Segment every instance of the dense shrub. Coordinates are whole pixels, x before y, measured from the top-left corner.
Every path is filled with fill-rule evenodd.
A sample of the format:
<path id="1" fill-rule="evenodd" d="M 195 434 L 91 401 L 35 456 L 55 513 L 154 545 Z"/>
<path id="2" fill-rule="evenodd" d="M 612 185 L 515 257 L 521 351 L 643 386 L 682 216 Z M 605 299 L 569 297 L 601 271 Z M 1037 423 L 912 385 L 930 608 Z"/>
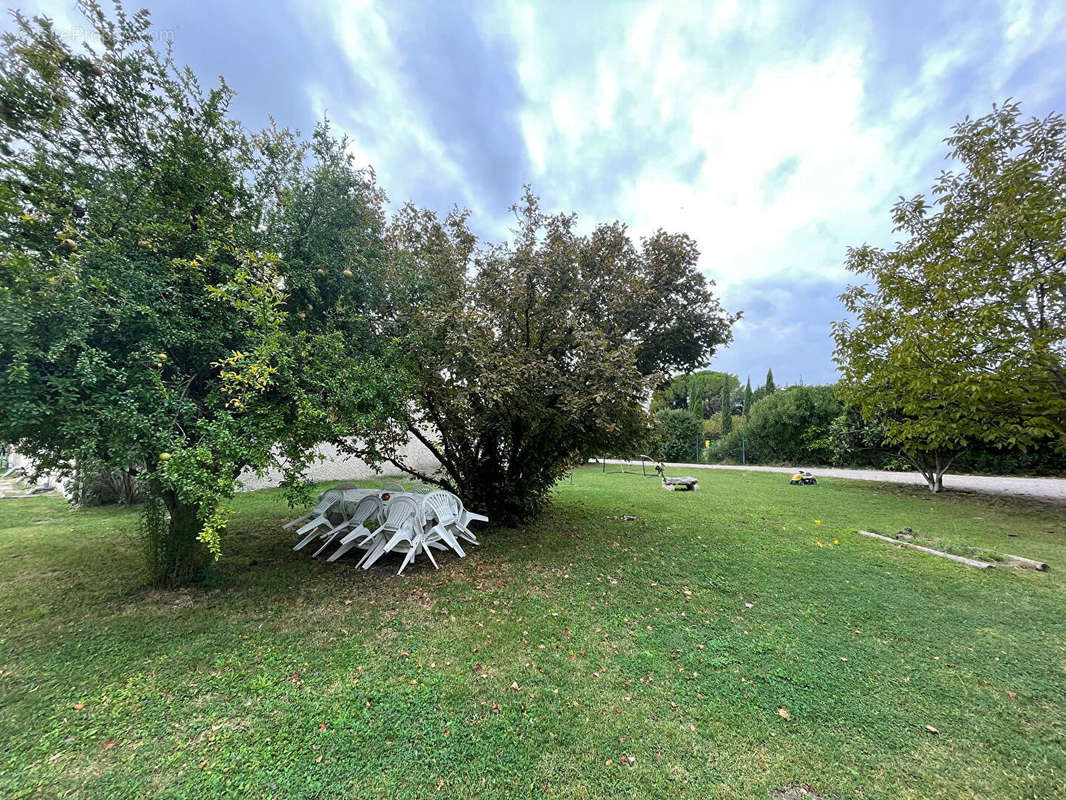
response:
<path id="1" fill-rule="evenodd" d="M 656 426 L 657 454 L 660 460 L 667 462 L 683 462 L 695 460 L 698 446 L 702 432 L 700 423 L 688 411 L 677 409 L 666 409 L 659 412 L 655 418 Z"/>
<path id="2" fill-rule="evenodd" d="M 825 463 L 831 460 L 826 437 L 831 422 L 843 412 L 843 404 L 835 397 L 835 386 L 795 386 L 764 397 L 751 407 L 750 419 L 724 437 L 716 446 L 714 455 L 719 460 L 740 461 L 743 447 L 748 463 Z"/>

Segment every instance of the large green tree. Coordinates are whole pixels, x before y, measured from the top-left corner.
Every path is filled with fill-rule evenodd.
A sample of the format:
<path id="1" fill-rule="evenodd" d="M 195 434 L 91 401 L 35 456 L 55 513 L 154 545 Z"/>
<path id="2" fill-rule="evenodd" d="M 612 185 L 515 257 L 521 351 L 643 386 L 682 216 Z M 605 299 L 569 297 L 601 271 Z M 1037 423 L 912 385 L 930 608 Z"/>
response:
<path id="1" fill-rule="evenodd" d="M 720 411 L 721 387 L 728 382 L 732 389 L 739 389 L 739 380 L 735 375 L 709 370 L 701 370 L 692 373 L 677 375 L 655 390 L 651 399 L 650 410 L 653 414 L 663 409 L 669 408 L 694 410 L 697 397 L 702 403 L 704 417 L 708 417 Z"/>
<path id="2" fill-rule="evenodd" d="M 512 242 L 481 245 L 470 231 L 464 214 L 454 213 L 442 221 L 432 214 L 406 207 L 392 225 L 395 279 L 391 293 L 417 388 L 407 428 L 440 459 L 445 475 L 440 482 L 498 521 L 510 523 L 531 517 L 546 501 L 550 488 L 567 469 L 593 455 L 639 453 L 650 433 L 650 419 L 643 406 L 651 392 L 672 371 L 683 371 L 705 362 L 717 347 L 729 340 L 733 316 L 723 312 L 697 265 L 698 251 L 690 237 L 659 232 L 635 244 L 623 224 L 598 224 L 588 235 L 578 234 L 574 215 L 544 213 L 529 191 L 516 211 L 517 225 Z M 419 473 L 398 460 L 399 468 Z"/>
<path id="3" fill-rule="evenodd" d="M 3 121 L 0 178 L 0 437 L 35 459 L 38 468 L 72 473 L 78 465 L 102 465 L 134 475 L 147 494 L 146 519 L 154 579 L 170 586 L 194 578 L 219 550 L 236 477 L 242 470 L 280 463 L 296 487 L 317 442 L 343 439 L 396 413 L 389 380 L 348 324 L 364 299 L 360 285 L 332 272 L 362 273 L 383 254 L 380 197 L 364 175 L 350 181 L 325 212 L 360 213 L 366 240 L 355 241 L 347 231 L 328 258 L 331 275 L 306 274 L 318 262 L 301 256 L 303 244 L 323 231 L 323 214 L 303 213 L 320 180 L 292 135 L 276 130 L 251 138 L 227 114 L 232 93 L 225 84 L 205 91 L 191 73 L 155 51 L 147 12 L 108 16 L 92 2 L 84 4 L 94 46 L 73 47 L 46 18 L 16 18 L 0 49 L 0 117 Z M 313 160 L 330 159 L 319 147 Z"/>
<path id="4" fill-rule="evenodd" d="M 722 385 L 721 394 L 721 429 L 723 434 L 727 434 L 732 431 L 733 404 L 729 385 L 726 383 Z"/>
<path id="5" fill-rule="evenodd" d="M 959 169 L 944 171 L 933 186 L 931 199 L 921 195 L 897 202 L 892 215 L 895 230 L 905 238 L 891 251 L 865 246 L 849 250 L 846 267 L 867 281 L 849 289 L 841 298 L 855 319 L 835 323 L 836 359 L 842 371 L 841 395 L 881 429 L 886 440 L 922 471 L 934 492 L 942 487 L 942 476 L 958 453 L 975 441 L 1020 448 L 1066 430 L 1066 125 L 1058 113 L 1023 123 L 1018 105 L 1010 102 L 985 117 L 956 124 L 947 142 Z"/>

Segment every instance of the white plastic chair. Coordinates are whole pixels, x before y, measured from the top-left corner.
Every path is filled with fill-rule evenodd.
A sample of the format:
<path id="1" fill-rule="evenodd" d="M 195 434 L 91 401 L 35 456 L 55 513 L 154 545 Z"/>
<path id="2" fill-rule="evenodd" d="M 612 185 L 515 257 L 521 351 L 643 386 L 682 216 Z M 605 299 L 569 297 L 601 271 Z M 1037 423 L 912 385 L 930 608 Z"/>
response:
<path id="1" fill-rule="evenodd" d="M 342 525 L 338 527 L 336 533 L 329 538 L 331 542 L 347 528 L 352 528 L 340 541 L 340 547 L 325 561 L 335 561 L 354 547 L 362 547 L 377 534 L 364 525 L 372 516 L 380 518 L 385 507 L 381 499 L 376 497 L 365 497 L 360 500 L 354 514 Z"/>
<path id="2" fill-rule="evenodd" d="M 326 512 L 336 503 L 342 499 L 342 493 L 335 489 L 330 489 L 320 495 L 314 506 L 305 514 L 283 525 L 283 529 L 288 529 L 308 519 L 315 518 L 298 530 L 296 534 L 301 534 L 318 524 L 320 519 L 324 520 Z"/>
<path id="3" fill-rule="evenodd" d="M 407 553 L 397 574 L 401 574 L 421 549 L 425 551 L 436 568 L 436 562 L 426 545 L 422 521 L 421 506 L 416 498 L 405 494 L 398 494 L 390 498 L 386 507 L 386 520 L 374 536 L 374 544 L 358 564 L 367 570 L 383 555 L 394 550 Z"/>
<path id="4" fill-rule="evenodd" d="M 312 557 L 316 557 L 341 534 L 350 528 L 354 528 L 353 534 L 363 531 L 370 533 L 362 524 L 379 513 L 382 506 L 381 500 L 377 497 L 370 496 L 362 499 L 358 502 L 350 515 L 341 523 L 324 535 L 325 541 L 315 552 Z M 327 560 L 334 561 L 350 548 L 343 546 Z M 348 541 L 347 536 L 341 541 Z"/>
<path id="5" fill-rule="evenodd" d="M 424 483 L 417 483 L 410 487 L 409 492 L 413 494 L 427 494 L 437 490 L 437 487 Z"/>
<path id="6" fill-rule="evenodd" d="M 427 525 L 431 515 L 435 520 L 434 525 L 426 531 L 426 535 L 429 540 L 436 538 L 441 539 L 461 557 L 465 557 L 465 553 L 450 528 L 460 521 L 461 505 L 452 493 L 442 490 L 437 490 L 422 496 L 423 519 Z"/>
<path id="7" fill-rule="evenodd" d="M 472 544 L 482 545 L 469 527 L 471 522 L 488 523 L 488 517 L 483 514 L 476 514 L 471 511 L 467 511 L 463 504 L 463 500 L 455 497 L 459 504 L 459 517 L 457 522 L 452 526 L 458 533 L 461 538 L 466 540 Z"/>
<path id="8" fill-rule="evenodd" d="M 403 486 L 396 482 L 385 482 L 381 484 L 381 490 L 385 492 L 402 494 L 406 492 Z"/>

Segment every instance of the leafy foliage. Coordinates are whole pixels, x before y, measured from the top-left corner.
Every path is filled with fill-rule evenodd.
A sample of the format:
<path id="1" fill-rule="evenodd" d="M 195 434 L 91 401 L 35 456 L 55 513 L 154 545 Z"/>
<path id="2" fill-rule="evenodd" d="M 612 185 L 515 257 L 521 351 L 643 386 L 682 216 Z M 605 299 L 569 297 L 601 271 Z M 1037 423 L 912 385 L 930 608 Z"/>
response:
<path id="1" fill-rule="evenodd" d="M 309 292 L 308 261 L 298 258 L 297 248 L 321 249 L 336 232 L 309 219 L 301 230 L 282 223 L 302 217 L 300 201 L 323 182 L 303 167 L 303 150 L 287 132 L 272 131 L 251 139 L 227 114 L 232 93 L 225 84 L 205 92 L 191 73 L 155 51 L 147 12 L 127 15 L 119 6 L 111 20 L 91 1 L 83 5 L 100 49 L 74 50 L 47 19 L 15 16 L 16 30 L 3 38 L 0 60 L 0 106 L 4 140 L 0 171 L 0 316 L 0 434 L 42 467 L 72 474 L 80 462 L 134 474 L 153 500 L 151 526 L 164 540 L 153 563 L 156 582 L 173 585 L 197 577 L 211 556 L 218 557 L 236 477 L 244 468 L 262 469 L 279 459 L 296 487 L 317 442 L 348 436 L 389 414 L 387 382 L 373 358 L 357 359 L 364 339 L 350 336 L 350 322 L 365 298 L 341 280 L 338 292 Z M 349 169 L 352 180 L 336 203 L 358 210 L 366 238 L 336 246 L 357 270 L 382 260 L 380 194 Z M 166 506 L 167 520 L 157 519 L 157 501 Z M 319 140 L 318 162 L 330 157 Z M 296 301 L 309 308 L 293 314 Z"/>
<path id="2" fill-rule="evenodd" d="M 396 254 L 390 293 L 418 389 L 407 427 L 439 457 L 446 474 L 443 485 L 454 489 L 473 507 L 485 508 L 494 519 L 510 523 L 531 517 L 543 506 L 550 488 L 567 469 L 593 455 L 637 453 L 649 436 L 650 421 L 641 404 L 666 373 L 703 363 L 718 346 L 729 340 L 733 316 L 724 313 L 696 265 L 699 252 L 688 236 L 658 232 L 635 246 L 623 224 L 601 224 L 585 237 L 575 232 L 575 216 L 544 214 L 529 190 L 516 211 L 517 226 L 511 243 L 482 246 L 468 228 L 465 214 L 454 213 L 442 222 L 435 215 L 408 207 L 397 216 L 391 234 Z"/>
<path id="3" fill-rule="evenodd" d="M 691 413 L 680 409 L 664 409 L 655 414 L 656 438 L 657 446 L 656 450 L 659 460 L 666 462 L 686 462 L 696 460 L 702 431 L 700 423 Z"/>
<path id="4" fill-rule="evenodd" d="M 739 381 L 735 376 L 725 373 L 708 370 L 700 371 L 676 376 L 653 392 L 649 410 L 654 414 L 665 408 L 686 409 L 699 418 L 695 413 L 697 400 L 702 408 L 702 419 L 708 419 L 720 413 L 721 407 L 721 388 L 727 382 L 733 390 L 739 388 Z"/>
<path id="5" fill-rule="evenodd" d="M 1019 449 L 1066 431 L 1066 124 L 1059 114 L 1022 124 L 1018 104 L 1009 103 L 985 117 L 956 124 L 947 142 L 961 170 L 944 172 L 934 185 L 931 200 L 922 195 L 897 203 L 892 214 L 895 229 L 907 237 L 890 252 L 867 246 L 848 250 L 847 269 L 873 282 L 850 287 L 841 300 L 857 320 L 835 323 L 834 330 L 843 397 L 882 428 L 886 443 L 896 446 L 926 475 L 934 492 L 956 454 L 978 441 Z"/>
<path id="6" fill-rule="evenodd" d="M 741 435 L 745 438 L 746 459 L 753 463 L 780 463 L 797 464 L 828 463 L 831 457 L 824 441 L 830 424 L 844 409 L 837 397 L 835 386 L 794 386 L 774 393 L 754 404 L 747 422 L 724 438 L 716 448 L 716 456 L 739 461 L 741 454 Z"/>
<path id="7" fill-rule="evenodd" d="M 724 383 L 721 390 L 721 427 L 722 433 L 727 435 L 733 430 L 733 404 L 728 383 Z"/>

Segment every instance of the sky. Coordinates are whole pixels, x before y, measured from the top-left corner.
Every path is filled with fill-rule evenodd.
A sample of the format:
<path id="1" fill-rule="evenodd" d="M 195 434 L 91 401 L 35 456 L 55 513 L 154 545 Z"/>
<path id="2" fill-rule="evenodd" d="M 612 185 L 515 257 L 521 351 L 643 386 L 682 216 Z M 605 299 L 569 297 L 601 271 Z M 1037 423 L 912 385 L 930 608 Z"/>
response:
<path id="1" fill-rule="evenodd" d="M 222 74 L 237 94 L 232 110 L 248 127 L 261 128 L 270 119 L 307 133 L 323 115 L 352 139 L 351 151 L 360 165 L 372 165 L 393 206 L 409 201 L 444 214 L 455 205 L 472 210 L 474 230 L 492 241 L 508 236 L 511 206 L 530 183 L 547 210 L 577 212 L 584 226 L 617 219 L 626 223 L 635 239 L 661 228 L 693 235 L 701 251 L 700 265 L 729 311 L 744 311 L 730 346 L 717 353 L 709 366 L 760 382 L 771 367 L 778 385 L 833 382 L 831 322 L 845 315 L 837 298 L 851 278 L 842 265 L 849 245 L 892 246 L 890 208 L 897 198 L 926 192 L 946 162 L 943 139 L 957 121 L 986 114 L 1009 97 L 1020 101 L 1026 117 L 1066 111 L 1066 1 L 1036 1 L 736 2 L 494 2 L 305 0 L 269 3 L 262 0 L 146 1 L 161 38 L 172 42 L 177 61 L 190 64 L 205 83 Z M 20 4 L 26 13 L 47 13 L 71 39 L 86 30 L 71 0 Z"/>

